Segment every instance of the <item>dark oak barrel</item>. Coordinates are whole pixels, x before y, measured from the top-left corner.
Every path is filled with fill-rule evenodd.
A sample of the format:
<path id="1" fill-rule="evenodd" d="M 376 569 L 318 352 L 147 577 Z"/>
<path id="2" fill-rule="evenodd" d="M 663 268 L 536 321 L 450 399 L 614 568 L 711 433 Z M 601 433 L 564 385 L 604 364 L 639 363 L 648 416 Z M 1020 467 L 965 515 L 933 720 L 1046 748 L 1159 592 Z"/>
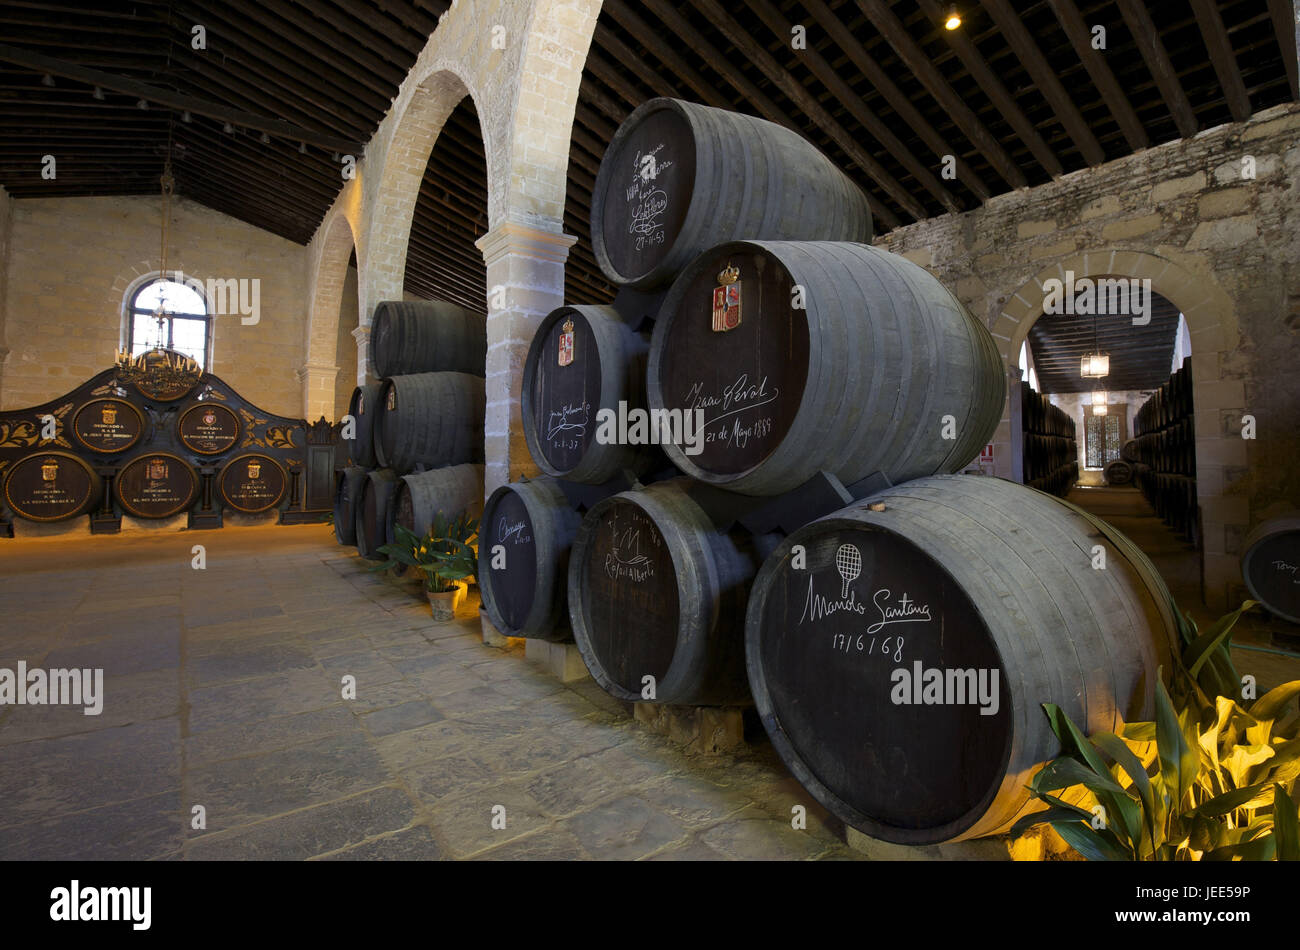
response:
<path id="1" fill-rule="evenodd" d="M 944 475 L 917 479 L 879 493 L 796 530 L 770 555 L 753 583 L 746 620 L 747 666 L 755 703 L 778 753 L 809 792 L 845 822 L 873 837 L 912 845 L 997 834 L 1007 829 L 1032 801 L 1025 787 L 1035 768 L 1060 752 L 1040 704 L 1056 703 L 1087 733 L 1121 728 L 1121 720 L 1152 719 L 1157 669 L 1170 670 L 1177 633 L 1169 594 L 1154 567 L 1131 542 L 1105 522 L 1051 495 L 993 477 Z M 1095 544 L 1105 550 L 1106 569 L 1093 569 Z M 805 563 L 795 564 L 794 546 L 802 546 Z"/>
<path id="2" fill-rule="evenodd" d="M 865 245 L 839 242 L 770 243 L 746 241 L 723 245 L 705 252 L 684 271 L 669 291 L 655 326 L 648 364 L 648 395 L 651 411 L 703 409 L 706 426 L 701 452 L 690 456 L 679 443 L 664 447 L 671 461 L 689 476 L 747 495 L 776 495 L 795 488 L 823 469 L 848 485 L 880 470 L 894 483 L 931 474 L 958 471 L 976 457 L 995 432 L 1006 398 L 1005 369 L 991 334 L 934 276 L 906 259 Z M 714 313 L 715 296 L 734 287 L 733 305 Z"/>
<path id="3" fill-rule="evenodd" d="M 337 477 L 333 519 L 336 539 L 342 545 L 356 546 L 356 502 L 360 494 L 362 481 L 368 477 L 368 470 L 359 466 L 350 466 L 337 473 Z"/>
<path id="4" fill-rule="evenodd" d="M 1245 538 L 1241 563 L 1242 573 L 1251 596 L 1262 603 L 1271 613 L 1292 623 L 1300 624 L 1300 512 L 1269 520 L 1259 525 Z"/>
<path id="5" fill-rule="evenodd" d="M 381 378 L 429 372 L 454 371 L 484 376 L 487 345 L 485 316 L 444 301 L 384 301 L 376 305 L 369 341 L 371 364 L 374 376 Z"/>
<path id="6" fill-rule="evenodd" d="M 5 472 L 0 472 L 3 478 L 5 503 L 19 517 L 36 522 L 53 522 L 68 519 L 87 512 L 103 501 L 103 481 L 89 463 L 70 453 L 55 451 L 34 453 L 17 461 Z"/>
<path id="7" fill-rule="evenodd" d="M 474 518 L 481 514 L 484 494 L 484 465 L 461 464 L 401 476 L 396 484 L 392 516 L 389 521 L 387 539 L 390 543 L 396 540 L 393 526 L 398 524 L 419 535 L 427 533 L 438 511 L 453 518 L 463 512 Z"/>
<path id="8" fill-rule="evenodd" d="M 387 543 L 393 498 L 398 477 L 392 470 L 384 468 L 371 471 L 360 481 L 358 494 L 354 503 L 355 517 L 355 541 L 359 555 L 371 560 L 382 561 L 386 556 L 378 552 L 378 548 Z"/>
<path id="9" fill-rule="evenodd" d="M 484 461 L 484 419 L 486 390 L 484 377 L 463 373 L 440 372 L 391 377 L 382 381 L 374 430 L 374 446 L 378 464 L 402 473 L 411 472 L 419 465 L 431 468 Z"/>
<path id="10" fill-rule="evenodd" d="M 349 405 L 348 413 L 354 418 L 354 438 L 346 440 L 352 464 L 368 469 L 374 468 L 377 462 L 374 452 L 374 422 L 378 414 L 380 383 L 368 383 L 354 389 Z"/>
<path id="11" fill-rule="evenodd" d="M 487 500 L 480 530 L 478 579 L 483 608 L 498 631 L 508 636 L 557 641 L 570 638 L 567 598 L 567 581 L 570 550 L 581 518 L 552 478 L 545 477 L 499 486 Z"/>
<path id="12" fill-rule="evenodd" d="M 865 194 L 819 150 L 793 131 L 759 118 L 674 99 L 659 98 L 643 103 L 619 126 L 602 159 L 592 196 L 591 219 L 592 244 L 598 266 L 613 284 L 644 289 L 665 285 L 703 249 L 734 239 L 871 241 L 872 218 Z"/>
<path id="13" fill-rule="evenodd" d="M 569 613 L 574 639 L 593 678 L 610 694 L 625 701 L 642 701 L 646 676 L 653 676 L 657 703 L 735 705 L 749 703 L 743 660 L 743 623 L 748 586 L 761 560 L 745 534 L 719 532 L 703 509 L 691 497 L 689 480 L 676 479 L 608 497 L 593 506 L 579 527 L 572 547 L 568 576 Z"/>
<path id="14" fill-rule="evenodd" d="M 1137 439 L 1129 439 L 1121 446 L 1121 458 L 1127 462 L 1134 463 L 1141 461 L 1139 443 Z"/>
<path id="15" fill-rule="evenodd" d="M 1114 459 L 1103 468 L 1103 476 L 1107 485 L 1125 485 L 1132 481 L 1134 472 L 1133 464 L 1122 459 Z"/>
<path id="16" fill-rule="evenodd" d="M 521 394 L 523 429 L 532 458 L 545 474 L 583 483 L 601 484 L 626 469 L 642 474 L 654 457 L 651 447 L 598 442 L 597 437 L 598 415 L 603 408 L 618 414 L 620 401 L 630 408 L 645 408 L 645 372 L 649 340 L 629 328 L 614 308 L 607 306 L 564 306 L 549 314 L 538 328 L 525 361 Z"/>

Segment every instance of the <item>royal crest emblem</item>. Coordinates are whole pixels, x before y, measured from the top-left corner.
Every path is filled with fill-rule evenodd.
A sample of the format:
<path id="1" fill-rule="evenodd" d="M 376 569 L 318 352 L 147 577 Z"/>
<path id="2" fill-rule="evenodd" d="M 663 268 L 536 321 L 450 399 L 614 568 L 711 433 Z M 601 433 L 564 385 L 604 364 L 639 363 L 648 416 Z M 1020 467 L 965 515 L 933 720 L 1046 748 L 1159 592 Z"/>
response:
<path id="1" fill-rule="evenodd" d="M 168 477 L 168 464 L 165 459 L 159 458 L 155 458 L 148 461 L 147 472 L 148 478 L 153 481 L 165 481 Z"/>
<path id="2" fill-rule="evenodd" d="M 558 355 L 558 365 L 563 366 L 569 366 L 574 360 L 574 324 L 572 319 L 566 319 L 562 327 L 562 333 L 559 340 Z"/>
<path id="3" fill-rule="evenodd" d="M 254 461 L 250 461 L 247 466 L 248 478 L 255 480 L 259 478 L 261 467 L 260 462 Z"/>
<path id="4" fill-rule="evenodd" d="M 739 277 L 739 268 L 729 264 L 718 276 L 719 286 L 715 287 L 713 293 L 712 328 L 713 332 L 724 332 L 734 329 L 740 325 L 742 317 L 741 312 L 741 283 Z"/>
<path id="5" fill-rule="evenodd" d="M 116 421 L 116 417 L 118 411 L 116 407 L 111 405 L 104 405 L 101 412 L 103 425 L 114 425 Z"/>
<path id="6" fill-rule="evenodd" d="M 204 413 L 202 417 L 203 423 L 207 426 L 213 426 L 216 422 L 217 417 L 214 411 L 209 408 Z"/>
<path id="7" fill-rule="evenodd" d="M 42 477 L 45 482 L 52 483 L 57 480 L 59 466 L 57 461 L 51 460 L 41 464 Z"/>

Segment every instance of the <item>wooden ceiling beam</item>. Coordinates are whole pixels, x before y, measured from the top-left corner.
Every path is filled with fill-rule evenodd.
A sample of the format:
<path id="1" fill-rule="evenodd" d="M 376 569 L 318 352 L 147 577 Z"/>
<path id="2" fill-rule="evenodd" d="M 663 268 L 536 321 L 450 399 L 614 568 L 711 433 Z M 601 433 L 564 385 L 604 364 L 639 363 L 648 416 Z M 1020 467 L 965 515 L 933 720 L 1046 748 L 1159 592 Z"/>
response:
<path id="1" fill-rule="evenodd" d="M 1187 138 L 1196 134 L 1199 126 L 1187 96 L 1168 56 L 1159 32 L 1141 0 L 1115 0 L 1123 18 L 1172 116 L 1181 136 Z"/>
<path id="2" fill-rule="evenodd" d="M 1073 0 L 1047 0 L 1075 51 L 1117 122 L 1131 150 L 1135 151 L 1148 147 L 1150 142 L 1145 129 L 1102 54 L 1092 46 L 1091 33 Z"/>
<path id="3" fill-rule="evenodd" d="M 1019 15 L 1006 0 L 982 0 L 982 4 L 999 28 L 1002 34 L 1048 103 L 1056 117 L 1080 151 L 1086 163 L 1091 166 L 1102 164 L 1106 159 L 1106 155 L 1077 107 L 1046 60 L 1039 46 L 1025 27 Z"/>
<path id="4" fill-rule="evenodd" d="M 731 104 L 721 95 L 715 84 L 705 79 L 654 26 L 641 19 L 623 0 L 606 0 L 601 12 L 607 12 L 631 35 L 636 37 L 646 49 L 693 90 L 703 103 L 722 108 L 731 108 Z M 611 33 L 608 27 L 603 26 L 597 21 L 596 36 L 600 37 Z"/>
<path id="5" fill-rule="evenodd" d="M 840 19 L 822 0 L 806 0 L 804 5 L 835 44 L 911 130 L 916 133 L 937 158 L 953 155 L 958 180 L 981 201 L 985 201 L 992 195 L 989 186 L 919 112 Z"/>
<path id="6" fill-rule="evenodd" d="M 1297 40 L 1300 35 L 1300 25 L 1291 0 L 1268 0 L 1268 7 L 1289 83 L 1292 101 L 1300 102 L 1300 63 L 1298 63 Z"/>
<path id="7" fill-rule="evenodd" d="M 649 86 L 656 96 L 675 98 L 682 98 L 676 84 L 666 79 L 637 53 L 625 44 L 607 27 L 598 27 L 594 35 L 595 42 L 601 49 L 612 55 L 614 62 L 622 64 Z M 602 57 L 596 56 L 594 52 L 588 55 L 587 65 L 616 72 L 612 65 L 607 66 Z M 607 83 L 610 81 L 602 76 Z"/>
<path id="8" fill-rule="evenodd" d="M 1211 0 L 1191 0 L 1191 5 L 1203 39 L 1232 117 L 1237 122 L 1245 121 L 1251 114 L 1250 102 L 1232 46 L 1216 3 Z"/>
<path id="9" fill-rule="evenodd" d="M 914 176 L 917 182 L 949 212 L 958 213 L 965 210 L 954 196 L 914 154 L 863 101 L 834 68 L 829 65 L 815 49 L 809 48 L 797 54 L 832 95 L 885 149 L 897 161 Z M 784 45 L 791 36 L 793 25 L 767 0 L 744 0 L 748 5 L 778 38 Z"/>
<path id="10" fill-rule="evenodd" d="M 360 144 L 344 138 L 318 134 L 282 121 L 241 111 L 123 77 L 116 76 L 0 43 L 0 59 L 32 69 L 130 95 L 176 110 L 189 112 L 334 150 L 361 153 Z"/>
<path id="11" fill-rule="evenodd" d="M 949 114 L 955 124 L 1002 178 L 1013 188 L 1027 187 L 1028 180 L 995 138 L 956 93 L 933 65 L 926 54 L 912 38 L 902 23 L 883 0 L 856 0 L 858 7 L 927 90 Z"/>
<path id="12" fill-rule="evenodd" d="M 288 0 L 293 4 L 345 36 L 368 47 L 387 60 L 399 63 L 408 58 L 414 60 L 427 43 L 428 37 L 418 39 L 405 29 L 392 23 L 383 16 L 372 15 L 354 18 L 345 13 L 332 3 L 323 3 L 316 0 Z M 260 0 L 266 7 L 276 13 L 283 15 L 287 12 L 287 4 L 281 0 Z"/>

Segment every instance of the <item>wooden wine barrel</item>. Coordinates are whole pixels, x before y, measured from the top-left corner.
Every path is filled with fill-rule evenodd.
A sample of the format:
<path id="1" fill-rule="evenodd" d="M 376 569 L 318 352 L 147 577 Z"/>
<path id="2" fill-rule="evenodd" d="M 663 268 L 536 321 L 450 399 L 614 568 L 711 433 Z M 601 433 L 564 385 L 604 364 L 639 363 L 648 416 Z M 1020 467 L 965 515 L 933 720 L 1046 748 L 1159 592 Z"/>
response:
<path id="1" fill-rule="evenodd" d="M 374 421 L 378 414 L 380 383 L 369 383 L 354 389 L 349 405 L 348 414 L 354 418 L 354 438 L 346 440 L 352 464 L 368 469 L 373 469 L 377 463 L 374 452 Z"/>
<path id="2" fill-rule="evenodd" d="M 391 377 L 382 381 L 374 430 L 374 446 L 378 464 L 403 473 L 411 472 L 419 465 L 432 468 L 484 461 L 485 381 L 483 377 L 463 373 L 443 372 Z"/>
<path id="3" fill-rule="evenodd" d="M 643 103 L 620 125 L 602 159 L 592 197 L 591 218 L 592 245 L 598 265 L 612 284 L 647 289 L 666 284 L 705 248 L 735 239 L 871 241 L 872 218 L 865 194 L 822 153 L 799 135 L 779 125 L 750 116 L 668 98 L 659 98 Z"/>
<path id="4" fill-rule="evenodd" d="M 654 457 L 651 447 L 597 441 L 598 417 L 602 409 L 618 414 L 620 405 L 645 410 L 645 373 L 648 339 L 630 329 L 614 308 L 605 306 L 565 306 L 547 315 L 534 337 L 524 365 L 521 395 L 523 426 L 528 448 L 536 464 L 547 474 L 582 483 L 601 484 L 627 468 L 641 475 Z"/>
<path id="5" fill-rule="evenodd" d="M 1253 599 L 1260 601 L 1271 613 L 1292 623 L 1300 624 L 1300 513 L 1269 520 L 1261 524 L 1246 537 L 1241 563 L 1243 577 Z"/>
<path id="6" fill-rule="evenodd" d="M 427 533 L 437 512 L 454 517 L 463 511 L 473 518 L 478 518 L 482 511 L 484 491 L 484 466 L 464 464 L 445 467 L 401 476 L 396 484 L 392 516 L 389 521 L 387 539 L 390 543 L 396 540 L 393 526 L 398 524 L 419 535 Z"/>
<path id="7" fill-rule="evenodd" d="M 934 276 L 906 259 L 863 244 L 827 242 L 774 243 L 746 241 L 723 245 L 705 252 L 683 272 L 668 293 L 655 326 L 648 364 L 648 394 L 651 411 L 703 409 L 707 432 L 697 455 L 688 454 L 679 443 L 664 446 L 670 460 L 689 476 L 747 495 L 776 495 L 795 488 L 823 469 L 847 485 L 880 470 L 894 483 L 939 472 L 960 471 L 993 437 L 1006 397 L 1005 369 L 991 334 Z M 735 305 L 714 313 L 714 298 L 731 287 Z"/>
<path id="8" fill-rule="evenodd" d="M 1133 477 L 1133 464 L 1122 459 L 1115 459 L 1106 465 L 1103 470 L 1104 479 L 1108 485 L 1124 485 L 1130 483 Z"/>
<path id="9" fill-rule="evenodd" d="M 581 518 L 552 478 L 544 477 L 501 486 L 487 499 L 480 530 L 478 579 L 483 608 L 499 632 L 508 636 L 557 641 L 571 638 L 568 613 L 567 582 L 570 551 Z"/>
<path id="10" fill-rule="evenodd" d="M 356 501 L 360 494 L 362 481 L 368 477 L 368 470 L 357 466 L 350 466 L 337 474 L 333 521 L 337 542 L 343 545 L 355 546 L 357 542 L 356 535 Z"/>
<path id="11" fill-rule="evenodd" d="M 371 560 L 382 561 L 386 556 L 378 552 L 378 548 L 387 543 L 388 524 L 391 517 L 392 501 L 398 477 L 391 469 L 378 469 L 368 473 L 359 483 L 359 489 L 354 503 L 355 517 L 355 540 L 359 555 Z"/>
<path id="12" fill-rule="evenodd" d="M 460 372 L 484 376 L 487 345 L 485 316 L 444 301 L 384 301 L 376 306 L 370 337 L 371 366 L 375 376 L 381 378 L 430 372 Z"/>
<path id="13" fill-rule="evenodd" d="M 674 479 L 605 498 L 592 507 L 578 529 L 571 552 L 567 586 L 570 618 L 574 639 L 593 678 L 610 694 L 625 701 L 643 700 L 647 676 L 654 677 L 655 701 L 663 703 L 725 705 L 749 703 L 743 656 L 743 621 L 749 584 L 760 562 L 746 535 L 721 533 L 691 496 L 691 483 L 685 479 Z"/>
<path id="14" fill-rule="evenodd" d="M 1121 458 L 1130 463 L 1136 463 L 1140 461 L 1140 451 L 1138 439 L 1130 439 L 1123 444 L 1121 448 Z"/>
<path id="15" fill-rule="evenodd" d="M 753 583 L 746 621 L 746 653 L 755 704 L 778 753 L 809 792 L 845 822 L 873 837 L 912 845 L 997 834 L 1007 829 L 1032 801 L 1025 787 L 1035 768 L 1061 751 L 1040 704 L 1057 703 L 1086 734 L 1119 729 L 1122 721 L 1152 719 L 1157 669 L 1170 670 L 1177 636 L 1170 596 L 1154 567 L 1130 541 L 1108 524 L 1063 500 L 1004 480 L 978 476 L 930 476 L 888 489 L 794 531 L 767 560 Z M 1106 570 L 1093 570 L 1095 544 L 1106 550 Z M 801 545 L 807 562 L 793 564 L 793 546 Z"/>
<path id="16" fill-rule="evenodd" d="M 0 472 L 4 486 L 4 501 L 17 517 L 36 522 L 54 522 L 72 518 L 91 510 L 104 501 L 102 480 L 91 465 L 75 455 L 60 451 L 34 453 L 18 460 L 5 472 Z"/>

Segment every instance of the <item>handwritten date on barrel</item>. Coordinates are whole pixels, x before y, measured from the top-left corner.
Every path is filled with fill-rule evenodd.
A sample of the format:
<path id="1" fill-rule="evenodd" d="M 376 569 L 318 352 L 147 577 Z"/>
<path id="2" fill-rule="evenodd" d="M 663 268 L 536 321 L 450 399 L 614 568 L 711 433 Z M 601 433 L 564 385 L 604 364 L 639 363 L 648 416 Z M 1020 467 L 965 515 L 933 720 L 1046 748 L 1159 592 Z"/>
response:
<path id="1" fill-rule="evenodd" d="M 877 644 L 879 640 L 879 654 L 887 658 L 891 656 L 895 662 L 901 662 L 903 657 L 904 638 L 900 636 L 883 638 L 869 637 L 865 634 L 852 635 L 854 634 L 837 633 L 832 635 L 832 649 L 849 654 L 856 652 L 874 656 L 877 652 Z"/>

